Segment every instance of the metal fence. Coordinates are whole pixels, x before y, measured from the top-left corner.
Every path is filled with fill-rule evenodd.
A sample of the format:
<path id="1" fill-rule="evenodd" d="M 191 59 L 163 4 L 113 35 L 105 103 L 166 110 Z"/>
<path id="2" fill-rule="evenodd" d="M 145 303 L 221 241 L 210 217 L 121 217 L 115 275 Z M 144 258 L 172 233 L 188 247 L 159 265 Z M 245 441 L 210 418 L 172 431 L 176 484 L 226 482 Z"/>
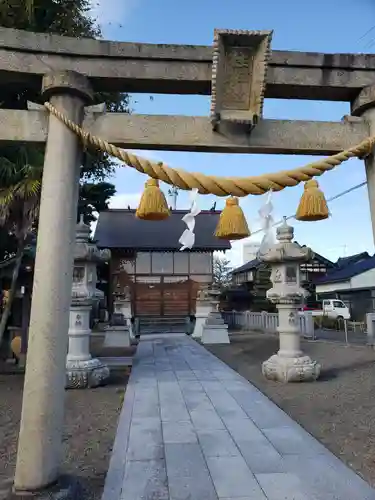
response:
<path id="1" fill-rule="evenodd" d="M 229 329 L 233 331 L 260 331 L 266 333 L 277 333 L 278 321 L 279 323 L 278 313 L 258 312 L 253 312 L 249 311 L 241 312 L 231 311 L 233 312 L 223 312 L 222 315 L 224 320 L 227 324 Z M 314 338 L 314 323 L 311 313 L 300 313 L 299 315 L 300 331 L 305 338 Z"/>
<path id="2" fill-rule="evenodd" d="M 320 326 L 318 318 L 314 319 L 311 312 L 299 312 L 300 332 L 304 338 L 312 340 L 318 340 L 333 341 L 350 344 L 363 345 L 375 345 L 375 314 L 367 314 L 366 323 L 346 320 L 334 321 L 329 328 L 324 326 L 324 321 Z M 278 321 L 278 313 L 258 312 L 247 311 L 243 312 L 232 311 L 222 313 L 223 318 L 232 332 L 256 331 L 266 333 L 277 333 Z"/>

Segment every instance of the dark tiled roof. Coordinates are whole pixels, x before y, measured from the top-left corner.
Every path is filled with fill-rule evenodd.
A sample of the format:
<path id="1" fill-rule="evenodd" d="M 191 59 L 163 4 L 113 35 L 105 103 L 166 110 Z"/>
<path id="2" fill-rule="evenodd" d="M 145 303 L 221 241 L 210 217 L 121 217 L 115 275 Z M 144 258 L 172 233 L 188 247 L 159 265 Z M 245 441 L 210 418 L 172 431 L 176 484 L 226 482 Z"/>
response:
<path id="1" fill-rule="evenodd" d="M 346 257 L 342 257 L 337 260 L 336 265 L 341 268 L 358 262 L 362 260 L 369 259 L 370 255 L 366 252 L 361 253 Z"/>
<path id="2" fill-rule="evenodd" d="M 178 250 L 181 246 L 178 241 L 186 227 L 185 223 L 181 219 L 188 212 L 179 210 L 173 211 L 168 219 L 161 221 L 144 221 L 135 217 L 135 210 L 112 209 L 100 213 L 94 236 L 98 246 L 102 248 L 117 248 L 141 250 Z M 196 240 L 192 250 L 200 250 L 225 251 L 231 248 L 230 242 L 216 238 L 214 234 L 220 215 L 220 211 L 202 211 L 196 218 L 195 232 Z"/>
<path id="3" fill-rule="evenodd" d="M 324 276 L 320 278 L 316 278 L 315 284 L 331 283 L 350 280 L 353 277 L 363 273 L 371 269 L 375 268 L 375 256 L 363 259 L 361 258 L 355 262 L 348 260 L 349 262 L 353 262 L 347 265 L 342 265 L 338 268 L 328 273 Z M 359 257 L 357 256 L 351 256 L 354 257 Z"/>
<path id="4" fill-rule="evenodd" d="M 261 265 L 261 261 L 257 259 L 254 259 L 237 268 L 232 271 L 232 274 L 238 274 L 240 273 L 249 271 L 256 268 L 260 265 Z"/>
<path id="5" fill-rule="evenodd" d="M 324 265 L 328 268 L 336 268 L 336 264 L 320 254 L 314 252 L 314 259 L 318 261 L 319 263 Z M 302 245 L 303 248 L 307 247 L 305 246 L 307 245 Z"/>
<path id="6" fill-rule="evenodd" d="M 256 269 L 261 263 L 261 261 L 257 259 L 254 259 L 237 268 L 232 271 L 232 274 L 236 274 L 249 271 L 253 269 Z M 314 254 L 314 259 L 315 259 L 326 266 L 326 267 L 335 268 L 335 264 L 319 254 L 315 253 Z"/>

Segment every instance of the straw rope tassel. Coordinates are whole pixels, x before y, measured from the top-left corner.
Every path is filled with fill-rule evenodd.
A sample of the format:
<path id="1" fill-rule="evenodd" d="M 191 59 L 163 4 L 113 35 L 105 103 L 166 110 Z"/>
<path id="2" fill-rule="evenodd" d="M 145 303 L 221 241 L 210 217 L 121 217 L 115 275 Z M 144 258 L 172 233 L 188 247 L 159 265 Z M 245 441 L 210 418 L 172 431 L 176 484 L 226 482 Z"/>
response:
<path id="1" fill-rule="evenodd" d="M 231 197 L 226 200 L 226 205 L 220 215 L 219 221 L 215 232 L 215 236 L 220 239 L 231 240 L 239 240 L 250 236 L 250 233 L 246 219 L 242 210 L 239 205 L 239 201 L 237 197 Z"/>
<path id="2" fill-rule="evenodd" d="M 170 214 L 166 198 L 159 186 L 159 181 L 155 179 L 148 179 L 145 184 L 145 188 L 143 193 L 135 216 L 140 219 L 156 221 L 168 218 Z"/>
<path id="3" fill-rule="evenodd" d="M 297 220 L 304 221 L 317 221 L 327 219 L 329 216 L 329 212 L 326 199 L 323 192 L 319 188 L 319 183 L 313 179 L 306 182 L 304 186 L 304 191 L 302 196 L 295 216 Z"/>

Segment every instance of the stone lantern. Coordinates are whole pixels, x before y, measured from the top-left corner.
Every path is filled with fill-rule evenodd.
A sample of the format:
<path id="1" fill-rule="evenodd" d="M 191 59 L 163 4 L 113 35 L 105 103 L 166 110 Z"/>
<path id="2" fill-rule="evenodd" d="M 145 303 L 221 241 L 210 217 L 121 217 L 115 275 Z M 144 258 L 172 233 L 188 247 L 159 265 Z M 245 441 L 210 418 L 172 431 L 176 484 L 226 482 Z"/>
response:
<path id="1" fill-rule="evenodd" d="M 228 344 L 229 342 L 228 328 L 221 316 L 219 310 L 219 298 L 220 292 L 215 286 L 204 288 L 198 291 L 196 307 L 196 323 L 192 337 L 198 339 L 204 344 Z"/>
<path id="2" fill-rule="evenodd" d="M 310 248 L 303 247 L 292 241 L 294 236 L 294 229 L 288 225 L 284 216 L 284 222 L 277 230 L 277 243 L 259 257 L 261 261 L 270 264 L 272 288 L 267 291 L 267 298 L 277 306 L 279 317 L 279 324 L 278 328 L 280 347 L 278 352 L 263 363 L 262 370 L 265 377 L 271 380 L 290 382 L 316 380 L 320 373 L 320 366 L 317 362 L 312 360 L 301 351 L 300 340 L 300 331 L 299 310 L 308 292 L 300 286 L 300 264 L 310 260 L 314 256 Z"/>
<path id="3" fill-rule="evenodd" d="M 198 290 L 197 295 L 196 304 L 195 321 L 194 332 L 193 330 L 192 338 L 199 340 L 202 338 L 203 328 L 212 309 L 212 306 L 209 293 L 209 289 L 207 285 L 204 285 Z"/>
<path id="4" fill-rule="evenodd" d="M 130 287 L 126 286 L 121 288 L 118 283 L 117 288 L 114 294 L 114 314 L 112 317 L 112 324 L 106 328 L 106 335 L 104 345 L 110 347 L 128 347 L 131 345 L 136 345 L 138 342 L 133 329 L 132 318 L 132 304 Z M 113 321 L 117 314 L 120 318 Z"/>
<path id="5" fill-rule="evenodd" d="M 90 232 L 90 227 L 84 223 L 82 217 L 76 228 L 76 237 L 74 253 L 74 260 L 72 298 L 70 309 L 69 330 L 68 334 L 69 342 L 66 366 L 66 388 L 77 388 L 94 387 L 105 383 L 109 376 L 109 368 L 99 360 L 91 357 L 90 350 L 90 315 L 93 304 L 104 296 L 103 292 L 96 288 L 97 280 L 97 264 L 110 260 L 110 250 L 99 250 L 94 243 L 89 242 Z"/>

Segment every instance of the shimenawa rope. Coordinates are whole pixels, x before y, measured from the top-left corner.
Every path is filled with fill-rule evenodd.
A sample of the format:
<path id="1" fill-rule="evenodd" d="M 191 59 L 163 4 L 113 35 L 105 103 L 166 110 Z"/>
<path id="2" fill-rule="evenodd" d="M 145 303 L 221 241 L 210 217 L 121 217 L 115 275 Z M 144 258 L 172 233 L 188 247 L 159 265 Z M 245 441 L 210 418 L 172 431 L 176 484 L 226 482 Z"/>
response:
<path id="1" fill-rule="evenodd" d="M 45 102 L 45 107 L 71 130 L 78 135 L 84 144 L 90 144 L 102 151 L 122 161 L 127 165 L 148 176 L 184 190 L 190 190 L 196 188 L 200 194 L 213 194 L 217 196 L 226 196 L 230 195 L 240 197 L 250 194 L 255 195 L 261 195 L 272 189 L 272 191 L 279 191 L 287 187 L 295 186 L 302 182 L 307 181 L 332 169 L 351 158 L 365 156 L 371 153 L 375 143 L 375 136 L 368 137 L 357 145 L 339 153 L 295 169 L 247 177 L 227 177 L 211 176 L 200 173 L 194 173 L 170 167 L 162 162 L 157 163 L 126 151 L 84 130 L 59 111 L 49 102 Z"/>

